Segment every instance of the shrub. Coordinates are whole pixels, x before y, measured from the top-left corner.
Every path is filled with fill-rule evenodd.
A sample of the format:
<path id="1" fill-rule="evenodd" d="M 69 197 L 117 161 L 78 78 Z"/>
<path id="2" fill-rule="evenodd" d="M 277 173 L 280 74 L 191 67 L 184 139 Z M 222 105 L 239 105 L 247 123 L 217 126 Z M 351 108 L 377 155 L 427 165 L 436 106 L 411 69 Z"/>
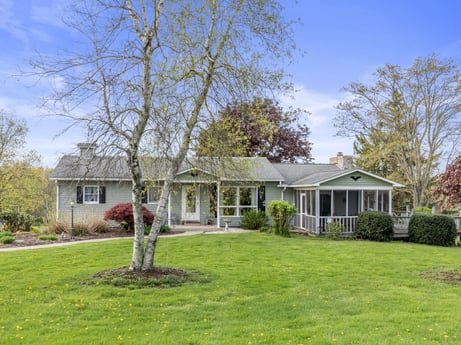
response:
<path id="1" fill-rule="evenodd" d="M 168 225 L 164 224 L 160 226 L 159 232 L 162 233 L 169 233 L 171 232 L 171 228 Z M 149 225 L 145 225 L 144 229 L 144 233 L 146 236 L 149 235 L 151 228 L 151 226 Z"/>
<path id="2" fill-rule="evenodd" d="M 293 205 L 285 201 L 278 200 L 274 200 L 269 204 L 268 209 L 269 213 L 271 217 L 274 222 L 274 229 L 275 234 L 283 236 L 289 236 L 290 234 L 289 229 L 292 216 L 296 214 L 297 210 Z"/>
<path id="3" fill-rule="evenodd" d="M 97 233 L 101 234 L 103 233 L 107 233 L 111 231 L 111 229 L 109 225 L 106 221 L 102 220 L 97 220 L 99 221 L 95 221 L 89 224 L 89 232 L 92 233 Z"/>
<path id="4" fill-rule="evenodd" d="M 385 212 L 369 211 L 363 211 L 358 216 L 357 221 L 355 229 L 355 236 L 358 238 L 374 241 L 391 241 L 393 238 L 393 221 L 391 215 Z"/>
<path id="5" fill-rule="evenodd" d="M 409 241 L 415 243 L 445 246 L 451 246 L 455 244 L 457 234 L 455 222 L 452 217 L 444 215 L 415 214 L 410 219 L 408 229 Z"/>
<path id="6" fill-rule="evenodd" d="M 266 225 L 265 225 L 259 228 L 260 233 L 261 232 L 265 232 L 268 233 L 272 232 L 272 228 Z"/>
<path id="7" fill-rule="evenodd" d="M 78 222 L 74 224 L 74 236 L 85 236 L 89 234 L 90 234 L 89 227 L 86 223 Z"/>
<path id="8" fill-rule="evenodd" d="M 13 243 L 15 240 L 14 236 L 10 235 L 6 235 L 8 236 L 0 236 L 0 243 L 5 244 Z"/>
<path id="9" fill-rule="evenodd" d="M 0 237 L 4 237 L 13 236 L 12 232 L 10 231 L 0 231 Z"/>
<path id="10" fill-rule="evenodd" d="M 110 209 L 105 212 L 104 217 L 105 220 L 112 220 L 121 223 L 123 222 L 127 224 L 127 230 L 132 231 L 134 230 L 134 220 L 133 216 L 132 203 L 122 203 L 116 205 Z M 142 210 L 143 214 L 144 224 L 148 225 L 152 225 L 154 218 L 154 216 L 146 207 L 142 206 Z"/>
<path id="11" fill-rule="evenodd" d="M 327 237 L 332 239 L 336 239 L 340 238 L 344 230 L 344 226 L 338 221 L 334 221 L 332 222 L 327 224 L 327 225 L 324 232 Z"/>
<path id="12" fill-rule="evenodd" d="M 421 213 L 428 214 L 432 214 L 432 209 L 428 207 L 418 206 L 417 205 L 414 209 L 415 213 Z"/>
<path id="13" fill-rule="evenodd" d="M 160 229 L 160 233 L 169 233 L 171 232 L 171 228 L 168 225 L 164 224 L 162 225 L 161 225 Z"/>
<path id="14" fill-rule="evenodd" d="M 243 216 L 240 226 L 243 228 L 248 229 L 259 229 L 267 224 L 268 220 L 268 218 L 265 212 L 263 212 L 265 211 L 251 210 L 246 212 Z"/>
<path id="15" fill-rule="evenodd" d="M 0 213 L 0 220 L 2 221 L 4 230 L 8 230 L 12 232 L 16 232 L 20 230 L 29 231 L 32 223 L 32 217 L 27 214 L 21 212 L 15 211 L 5 211 Z"/>
<path id="16" fill-rule="evenodd" d="M 48 235 L 42 235 L 38 237 L 39 240 L 50 241 L 55 241 L 57 240 L 57 236 L 54 234 L 50 234 Z"/>
<path id="17" fill-rule="evenodd" d="M 56 222 L 49 225 L 49 233 L 51 234 L 55 234 L 59 235 L 63 233 L 68 233 L 70 232 L 70 228 L 69 227 L 65 222 Z"/>

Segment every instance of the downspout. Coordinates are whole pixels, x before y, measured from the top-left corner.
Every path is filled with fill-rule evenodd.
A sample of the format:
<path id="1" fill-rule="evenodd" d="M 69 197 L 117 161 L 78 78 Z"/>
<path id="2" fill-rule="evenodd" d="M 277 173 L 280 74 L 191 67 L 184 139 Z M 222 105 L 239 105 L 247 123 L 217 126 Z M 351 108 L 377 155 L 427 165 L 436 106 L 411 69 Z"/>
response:
<path id="1" fill-rule="evenodd" d="M 281 200 L 284 201 L 284 192 L 285 192 L 287 188 L 286 184 L 283 188 L 283 189 L 281 193 Z"/>

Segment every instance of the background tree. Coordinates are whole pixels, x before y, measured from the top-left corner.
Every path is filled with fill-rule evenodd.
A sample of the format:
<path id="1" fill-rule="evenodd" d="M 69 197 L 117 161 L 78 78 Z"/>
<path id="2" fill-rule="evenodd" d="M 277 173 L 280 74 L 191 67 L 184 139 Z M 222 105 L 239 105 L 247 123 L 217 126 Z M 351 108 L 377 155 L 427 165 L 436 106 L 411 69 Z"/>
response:
<path id="1" fill-rule="evenodd" d="M 22 148 L 25 142 L 25 138 L 28 130 L 26 125 L 24 121 L 6 113 L 4 110 L 0 109 L 0 164 L 1 164 L 14 158 L 19 152 Z"/>
<path id="2" fill-rule="evenodd" d="M 32 151 L 28 152 L 24 152 L 24 146 L 28 129 L 25 122 L 17 117 L 0 110 L 0 211 L 15 211 L 25 213 L 31 216 L 35 221 L 40 220 L 46 222 L 50 220 L 53 210 L 52 201 L 56 195 L 49 190 L 50 183 L 48 179 L 50 170 L 39 166 L 40 164 L 40 158 L 36 152 Z"/>
<path id="3" fill-rule="evenodd" d="M 433 192 L 435 197 L 439 200 L 439 206 L 443 212 L 460 203 L 461 203 L 461 156 L 458 156 L 452 163 L 447 165 L 445 172 L 438 175 L 436 179 L 437 183 L 436 187 Z"/>
<path id="4" fill-rule="evenodd" d="M 99 144 L 103 154 L 125 154 L 130 168 L 135 230 L 131 266 L 132 270 L 149 270 L 153 268 L 155 249 L 161 224 L 165 221 L 167 204 L 174 177 L 189 151 L 192 134 L 198 122 L 204 123 L 215 110 L 232 99 L 242 99 L 244 95 L 261 95 L 284 88 L 282 81 L 283 71 L 276 64 L 289 56 L 293 43 L 290 25 L 281 18 L 282 8 L 275 0 L 234 0 L 230 1 L 206 0 L 151 1 L 137 0 L 87 0 L 76 2 L 69 25 L 78 31 L 87 44 L 70 53 L 70 58 L 38 61 L 36 66 L 42 77 L 60 77 L 66 85 L 51 96 L 49 105 L 56 105 L 53 112 L 66 116 L 76 123 L 87 123 L 93 130 L 93 140 Z M 169 163 L 153 225 L 145 246 L 141 202 L 143 176 L 140 165 L 140 154 L 146 154 L 164 159 Z M 83 115 L 79 107 L 84 102 L 87 108 L 95 106 Z"/>
<path id="5" fill-rule="evenodd" d="M 278 163 L 282 162 L 303 163 L 311 161 L 311 143 L 307 140 L 310 132 L 306 125 L 297 124 L 301 110 L 285 112 L 277 103 L 270 99 L 256 98 L 249 102 L 232 102 L 219 112 L 218 119 L 207 128 L 202 129 L 198 138 L 197 155 L 217 157 L 223 156 L 266 157 L 272 162 Z"/>
<path id="6" fill-rule="evenodd" d="M 374 75 L 376 81 L 372 85 L 356 82 L 351 84 L 344 89 L 354 97 L 349 101 L 342 102 L 337 106 L 338 114 L 335 119 L 339 135 L 356 137 L 355 149 L 359 156 L 358 165 L 388 177 L 393 177 L 407 186 L 413 199 L 413 206 L 423 206 L 428 204 L 427 191 L 441 158 L 446 157 L 459 140 L 459 125 L 456 118 L 461 108 L 461 77 L 457 67 L 451 60 L 442 60 L 432 55 L 426 58 L 417 58 L 411 67 L 405 69 L 395 65 L 387 65 L 377 70 Z"/>

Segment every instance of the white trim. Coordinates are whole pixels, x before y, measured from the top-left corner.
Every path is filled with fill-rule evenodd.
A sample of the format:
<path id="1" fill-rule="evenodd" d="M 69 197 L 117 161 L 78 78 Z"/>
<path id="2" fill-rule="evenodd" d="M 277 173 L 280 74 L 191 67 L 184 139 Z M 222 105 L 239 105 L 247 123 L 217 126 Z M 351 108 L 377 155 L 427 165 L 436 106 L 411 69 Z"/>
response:
<path id="1" fill-rule="evenodd" d="M 98 185 L 85 185 L 83 186 L 82 197 L 82 203 L 85 204 L 99 204 L 100 202 L 100 186 Z M 86 201 L 86 188 L 97 188 L 97 190 L 96 194 L 97 200 L 90 201 Z"/>
<path id="2" fill-rule="evenodd" d="M 56 184 L 56 221 L 60 220 L 59 219 L 60 200 L 59 195 L 60 191 L 59 184 Z"/>

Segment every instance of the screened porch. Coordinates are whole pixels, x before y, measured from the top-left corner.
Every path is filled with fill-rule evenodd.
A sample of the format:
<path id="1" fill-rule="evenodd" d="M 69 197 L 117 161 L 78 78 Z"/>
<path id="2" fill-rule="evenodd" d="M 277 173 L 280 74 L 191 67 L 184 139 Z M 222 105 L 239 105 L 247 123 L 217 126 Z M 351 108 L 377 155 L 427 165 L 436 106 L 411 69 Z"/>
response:
<path id="1" fill-rule="evenodd" d="M 305 189 L 305 190 L 294 190 L 294 203 L 298 211 L 294 218 L 294 227 L 312 232 L 318 234 L 322 234 L 327 230 L 330 223 L 336 222 L 341 224 L 342 232 L 346 234 L 353 234 L 355 227 L 357 218 L 359 213 L 365 210 L 373 210 L 391 213 L 392 207 L 391 199 L 392 197 L 391 189 Z"/>

